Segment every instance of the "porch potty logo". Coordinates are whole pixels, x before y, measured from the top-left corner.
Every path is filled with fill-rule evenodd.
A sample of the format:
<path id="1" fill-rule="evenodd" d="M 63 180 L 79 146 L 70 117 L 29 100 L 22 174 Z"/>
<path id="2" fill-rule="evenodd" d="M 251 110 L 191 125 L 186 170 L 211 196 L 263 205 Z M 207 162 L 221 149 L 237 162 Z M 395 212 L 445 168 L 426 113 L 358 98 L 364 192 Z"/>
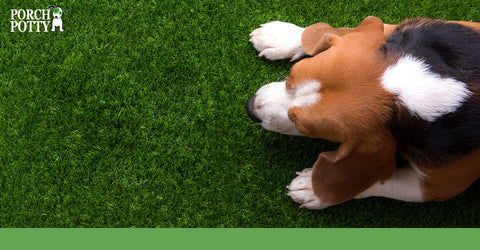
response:
<path id="1" fill-rule="evenodd" d="M 66 10 L 62 10 L 60 7 L 56 7 L 52 5 L 45 9 L 38 9 L 34 10 L 30 9 L 11 9 L 11 32 L 46 32 L 59 30 L 60 32 L 64 32 L 63 26 L 62 15 L 67 14 Z"/>

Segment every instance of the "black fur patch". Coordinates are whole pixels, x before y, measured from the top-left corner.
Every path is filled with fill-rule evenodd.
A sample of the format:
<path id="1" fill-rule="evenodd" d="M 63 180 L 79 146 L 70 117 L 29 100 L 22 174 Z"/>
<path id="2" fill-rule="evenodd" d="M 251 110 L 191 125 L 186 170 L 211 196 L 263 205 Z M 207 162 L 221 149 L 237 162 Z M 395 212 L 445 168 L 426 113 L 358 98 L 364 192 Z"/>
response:
<path id="1" fill-rule="evenodd" d="M 411 115 L 397 99 L 392 105 L 393 114 L 388 126 L 399 143 L 399 151 L 404 157 L 418 164 L 429 166 L 435 166 L 458 158 L 480 147 L 480 34 L 469 28 L 462 25 L 438 20 L 432 20 L 419 18 L 407 21 L 401 24 L 388 37 L 385 45 L 380 51 L 385 55 L 387 61 L 394 63 L 400 58 L 407 55 L 411 55 L 422 60 L 429 66 L 431 71 L 444 77 L 453 78 L 467 84 L 468 89 L 474 93 L 455 112 L 447 114 L 430 122 Z M 438 96 L 438 101 L 442 102 L 442 97 Z"/>
<path id="2" fill-rule="evenodd" d="M 442 20 L 433 20 L 421 18 L 416 18 L 405 22 L 401 24 L 388 36 L 384 50 L 391 56 L 400 57 L 406 55 L 411 55 L 423 60 L 426 64 L 431 66 L 431 71 L 440 75 L 453 78 L 459 81 L 467 83 L 480 83 L 480 34 L 465 26 L 455 23 L 448 23 Z"/>

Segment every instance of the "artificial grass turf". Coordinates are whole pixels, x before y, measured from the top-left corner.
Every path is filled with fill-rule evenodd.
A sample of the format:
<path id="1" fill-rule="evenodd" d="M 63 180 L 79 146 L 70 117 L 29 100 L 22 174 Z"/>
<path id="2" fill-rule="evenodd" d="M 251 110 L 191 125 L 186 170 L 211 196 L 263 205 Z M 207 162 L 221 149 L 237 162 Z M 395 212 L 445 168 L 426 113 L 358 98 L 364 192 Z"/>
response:
<path id="1" fill-rule="evenodd" d="M 260 86 L 286 77 L 292 64 L 286 61 L 272 62 L 259 58 L 249 41 L 248 34 L 260 24 L 277 19 L 303 26 L 322 21 L 333 25 L 355 27 L 366 15 L 374 15 L 389 23 L 396 23 L 407 17 L 423 16 L 457 20 L 480 21 L 479 1 L 288 1 L 102 1 L 60 2 L 54 3 L 69 12 L 63 18 L 65 33 L 10 33 L 9 9 L 42 9 L 53 3 L 41 1 L 3 1 L 0 5 L 5 15 L 1 17 L 0 83 L 0 227 L 474 227 L 480 225 L 480 203 L 478 182 L 461 195 L 443 203 L 412 204 L 379 198 L 352 201 L 321 211 L 303 210 L 286 196 L 286 187 L 295 176 L 295 172 L 312 166 L 319 152 L 334 149 L 335 145 L 323 141 L 279 135 L 262 129 L 248 119 L 244 110 L 245 102 Z"/>

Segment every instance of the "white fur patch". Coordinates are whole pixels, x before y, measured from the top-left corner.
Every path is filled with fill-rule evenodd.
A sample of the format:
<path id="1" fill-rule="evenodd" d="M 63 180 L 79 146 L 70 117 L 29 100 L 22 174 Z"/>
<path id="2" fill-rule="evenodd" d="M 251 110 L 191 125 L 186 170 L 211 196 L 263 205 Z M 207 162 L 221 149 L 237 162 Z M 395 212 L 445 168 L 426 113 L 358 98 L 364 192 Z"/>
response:
<path id="1" fill-rule="evenodd" d="M 254 111 L 256 115 L 262 122 L 260 123 L 265 129 L 288 135 L 302 135 L 296 128 L 294 122 L 288 116 L 288 111 L 291 107 L 298 106 L 308 106 L 317 102 L 320 97 L 319 91 L 321 86 L 320 82 L 316 81 L 309 81 L 295 87 L 294 89 L 287 91 L 285 82 L 274 82 L 266 85 L 259 89 L 256 95 Z"/>
<path id="2" fill-rule="evenodd" d="M 304 29 L 293 24 L 279 21 L 276 21 L 261 25 L 261 28 L 256 29 L 250 33 L 250 42 L 252 42 L 256 50 L 260 52 L 259 56 L 264 56 L 270 60 L 277 60 L 290 58 L 292 62 L 306 55 L 301 42 L 301 39 Z"/>
<path id="3" fill-rule="evenodd" d="M 399 59 L 397 63 L 389 67 L 385 72 L 381 80 L 385 89 L 398 96 L 399 99 L 411 114 L 431 122 L 444 115 L 455 111 L 471 93 L 467 88 L 466 84 L 451 78 L 446 78 L 434 73 L 430 71 L 428 66 L 423 61 L 412 56 L 406 56 Z"/>
<path id="4" fill-rule="evenodd" d="M 312 186 L 312 168 L 309 168 L 297 173 L 298 177 L 295 178 L 287 188 L 289 190 L 288 194 L 295 202 L 300 203 L 302 207 L 316 210 L 323 209 L 329 206 L 328 204 L 324 203 L 314 194 Z"/>
<path id="5" fill-rule="evenodd" d="M 372 197 L 383 197 L 410 202 L 423 202 L 425 201 L 423 193 L 422 180 L 424 174 L 413 164 L 409 166 L 398 168 L 390 179 L 383 181 L 379 181 L 355 197 L 357 199 Z M 297 173 L 298 177 L 295 178 L 287 188 L 289 190 L 288 195 L 296 202 L 301 204 L 301 206 L 310 209 L 323 209 L 331 205 L 322 202 L 314 193 L 312 186 L 312 173 L 313 169 L 309 168 Z"/>
<path id="6" fill-rule="evenodd" d="M 410 166 L 406 166 L 401 168 L 396 169 L 396 170 L 391 178 L 385 181 L 380 181 L 376 183 L 360 194 L 355 198 L 359 199 L 373 196 L 384 197 L 405 201 L 410 202 L 421 202 L 425 201 L 423 195 L 422 180 L 424 175 L 412 162 Z"/>

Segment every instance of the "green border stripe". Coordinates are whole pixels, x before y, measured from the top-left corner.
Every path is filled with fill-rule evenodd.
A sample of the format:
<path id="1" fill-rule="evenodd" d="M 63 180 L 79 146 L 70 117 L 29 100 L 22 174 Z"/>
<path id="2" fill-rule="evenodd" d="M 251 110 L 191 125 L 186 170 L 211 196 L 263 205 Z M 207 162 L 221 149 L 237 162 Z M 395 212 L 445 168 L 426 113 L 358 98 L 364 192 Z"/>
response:
<path id="1" fill-rule="evenodd" d="M 463 246 L 467 247 L 477 245 L 480 229 L 0 229 L 0 239 L 3 249 L 199 249 L 303 249 L 307 247 L 314 249 L 405 249 L 419 248 L 434 249 L 464 249 L 459 247 Z"/>

